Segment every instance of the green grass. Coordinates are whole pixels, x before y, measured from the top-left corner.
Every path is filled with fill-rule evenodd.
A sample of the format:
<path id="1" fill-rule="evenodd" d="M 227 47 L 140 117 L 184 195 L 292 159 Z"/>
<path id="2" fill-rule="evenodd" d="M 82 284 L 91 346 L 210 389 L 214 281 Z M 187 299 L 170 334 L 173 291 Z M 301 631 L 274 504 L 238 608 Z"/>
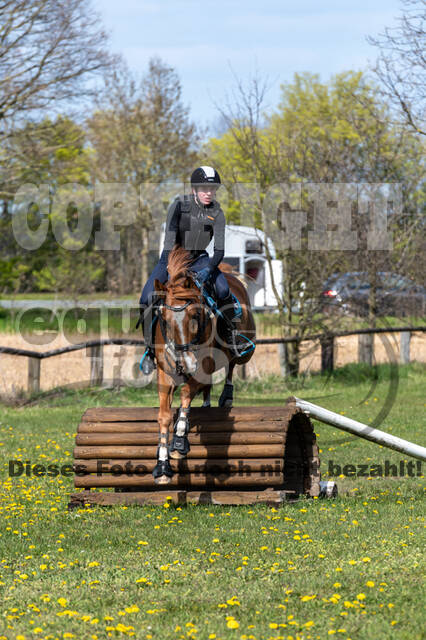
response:
<path id="1" fill-rule="evenodd" d="M 59 293 L 49 292 L 44 293 L 36 292 L 25 292 L 23 293 L 12 294 L 7 293 L 0 296 L 0 305 L 1 303 L 1 298 L 17 300 L 52 300 L 69 299 L 70 295 L 65 292 L 57 292 Z M 108 291 L 101 291 L 89 294 L 82 294 L 77 297 L 81 301 L 94 301 L 100 299 L 109 299 L 113 300 L 115 298 L 132 300 L 136 297 L 131 294 L 113 295 Z"/>
<path id="2" fill-rule="evenodd" d="M 321 315 L 316 314 L 313 319 L 316 323 L 308 333 L 312 335 L 321 331 L 318 327 L 325 325 L 332 331 L 336 333 L 343 331 L 355 331 L 362 328 L 368 328 L 372 325 L 367 318 L 361 318 L 354 316 L 348 316 L 340 314 L 337 311 L 330 314 Z M 278 337 L 282 335 L 282 330 L 278 313 L 256 313 L 255 316 L 257 331 L 263 335 L 270 337 Z M 392 316 L 379 316 L 376 320 L 376 326 L 385 328 L 400 327 L 416 327 L 420 326 L 424 327 L 425 323 L 423 317 L 409 316 L 400 317 Z M 299 319 L 298 315 L 294 314 L 293 319 L 293 323 L 298 323 Z"/>
<path id="3" fill-rule="evenodd" d="M 37 331 L 50 332 L 52 342 L 59 333 L 67 335 L 78 333 L 82 341 L 106 331 L 110 337 L 117 336 L 122 337 L 130 333 L 134 333 L 139 314 L 136 301 L 132 308 L 117 309 L 104 307 L 95 309 L 80 310 L 72 309 L 58 310 L 54 313 L 46 309 L 33 309 L 13 311 L 0 308 L 0 332 L 13 333 L 33 333 Z M 139 337 L 141 332 L 137 332 Z"/>
<path id="4" fill-rule="evenodd" d="M 0 501 L 2 521 L 0 544 L 2 614 L 0 618 L 0 638 L 56 638 L 97 639 L 126 637 L 162 639 L 177 638 L 258 640 L 270 638 L 303 639 L 314 638 L 421 639 L 424 617 L 424 477 L 336 477 L 340 493 L 336 500 L 303 499 L 276 509 L 265 506 L 224 508 L 219 506 L 94 508 L 68 513 L 66 507 L 73 485 L 73 478 L 23 477 L 8 479 L 8 459 L 21 459 L 43 464 L 64 464 L 71 461 L 75 429 L 86 406 L 157 404 L 153 387 L 143 389 L 59 391 L 34 397 L 30 405 L 2 408 L 0 423 L 0 450 L 3 458 Z M 391 376 L 396 372 L 387 365 L 372 369 L 351 364 L 328 378 L 319 375 L 289 383 L 277 378 L 237 383 L 236 404 L 281 404 L 292 393 L 367 423 L 375 419 L 389 394 Z M 397 369 L 397 391 L 382 429 L 424 445 L 425 368 L 415 364 Z M 375 465 L 410 460 L 403 455 L 316 422 L 324 479 L 330 463 Z"/>
<path id="5" fill-rule="evenodd" d="M 111 336 L 122 336 L 134 331 L 139 316 L 137 296 L 124 296 L 119 299 L 127 299 L 131 307 L 127 307 L 122 310 L 106 307 L 83 310 L 67 309 L 63 310 L 59 309 L 54 313 L 46 309 L 37 309 L 37 300 L 51 299 L 48 294 L 37 296 L 33 294 L 27 298 L 34 300 L 34 308 L 23 311 L 19 311 L 2 308 L 0 298 L 0 332 L 14 333 L 39 331 L 52 332 L 52 341 L 58 332 L 73 333 L 79 332 L 83 341 L 86 336 L 108 331 Z M 315 319 L 317 328 L 313 327 L 309 333 L 316 333 L 320 331 L 319 327 L 324 323 L 334 331 L 356 330 L 370 326 L 366 319 L 342 316 L 323 316 L 317 315 Z M 271 337 L 279 337 L 283 335 L 278 313 L 254 313 L 257 331 L 261 335 Z M 394 317 L 381 317 L 377 319 L 377 327 L 415 326 L 424 326 L 424 319 L 413 317 L 398 318 Z M 80 304 L 84 307 L 85 303 L 96 301 L 96 296 L 81 298 Z M 294 322 L 298 323 L 298 316 L 294 314 Z"/>

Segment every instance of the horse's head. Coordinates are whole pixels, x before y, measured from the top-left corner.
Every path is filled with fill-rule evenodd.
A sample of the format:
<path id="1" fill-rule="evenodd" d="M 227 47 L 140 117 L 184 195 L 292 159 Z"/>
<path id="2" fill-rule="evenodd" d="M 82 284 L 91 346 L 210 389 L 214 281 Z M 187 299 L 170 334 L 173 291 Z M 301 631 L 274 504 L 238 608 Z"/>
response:
<path id="1" fill-rule="evenodd" d="M 209 310 L 203 302 L 201 293 L 188 272 L 189 253 L 182 248 L 175 248 L 170 254 L 168 268 L 170 279 L 165 285 L 155 280 L 155 290 L 163 299 L 159 306 L 159 321 L 161 332 L 165 347 L 165 358 L 168 369 L 185 376 L 190 376 L 194 375 L 199 364 L 198 353 L 199 348 L 207 342 L 211 329 Z"/>

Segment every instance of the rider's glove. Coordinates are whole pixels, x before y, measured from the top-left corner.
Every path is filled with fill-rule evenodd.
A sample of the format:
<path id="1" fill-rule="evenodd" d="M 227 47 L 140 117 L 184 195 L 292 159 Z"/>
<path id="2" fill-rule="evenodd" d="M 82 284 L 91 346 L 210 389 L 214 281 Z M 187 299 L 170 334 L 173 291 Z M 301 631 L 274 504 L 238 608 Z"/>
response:
<path id="1" fill-rule="evenodd" d="M 207 267 L 205 268 L 204 268 L 197 273 L 197 278 L 202 284 L 204 283 L 210 278 L 211 274 L 211 270 Z"/>

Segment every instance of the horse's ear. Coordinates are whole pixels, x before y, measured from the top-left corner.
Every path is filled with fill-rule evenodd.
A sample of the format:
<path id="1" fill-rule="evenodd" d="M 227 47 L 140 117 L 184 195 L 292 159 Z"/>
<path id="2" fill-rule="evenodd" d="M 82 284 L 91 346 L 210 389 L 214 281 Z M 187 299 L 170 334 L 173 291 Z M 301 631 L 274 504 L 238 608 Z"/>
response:
<path id="1" fill-rule="evenodd" d="M 154 284 L 154 288 L 156 292 L 163 292 L 166 290 L 166 286 L 157 279 L 155 279 Z"/>

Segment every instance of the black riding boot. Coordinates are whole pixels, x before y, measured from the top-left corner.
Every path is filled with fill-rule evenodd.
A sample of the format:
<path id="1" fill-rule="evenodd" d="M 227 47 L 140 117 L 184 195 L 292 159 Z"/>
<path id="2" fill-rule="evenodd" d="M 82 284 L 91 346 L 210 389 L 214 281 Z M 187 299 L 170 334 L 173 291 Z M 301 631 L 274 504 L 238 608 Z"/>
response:
<path id="1" fill-rule="evenodd" d="M 156 367 L 155 360 L 155 353 L 153 347 L 153 331 L 155 323 L 155 318 L 152 317 L 153 305 L 140 305 L 140 317 L 136 327 L 142 324 L 142 328 L 146 349 L 141 361 L 141 369 L 144 375 L 150 375 Z"/>
<path id="2" fill-rule="evenodd" d="M 224 299 L 219 301 L 219 309 L 224 318 L 223 327 L 224 334 L 223 339 L 228 349 L 232 352 L 234 356 L 239 356 L 241 348 L 246 342 L 238 336 L 238 326 L 241 320 L 240 316 L 236 310 L 233 296 L 230 294 Z"/>

